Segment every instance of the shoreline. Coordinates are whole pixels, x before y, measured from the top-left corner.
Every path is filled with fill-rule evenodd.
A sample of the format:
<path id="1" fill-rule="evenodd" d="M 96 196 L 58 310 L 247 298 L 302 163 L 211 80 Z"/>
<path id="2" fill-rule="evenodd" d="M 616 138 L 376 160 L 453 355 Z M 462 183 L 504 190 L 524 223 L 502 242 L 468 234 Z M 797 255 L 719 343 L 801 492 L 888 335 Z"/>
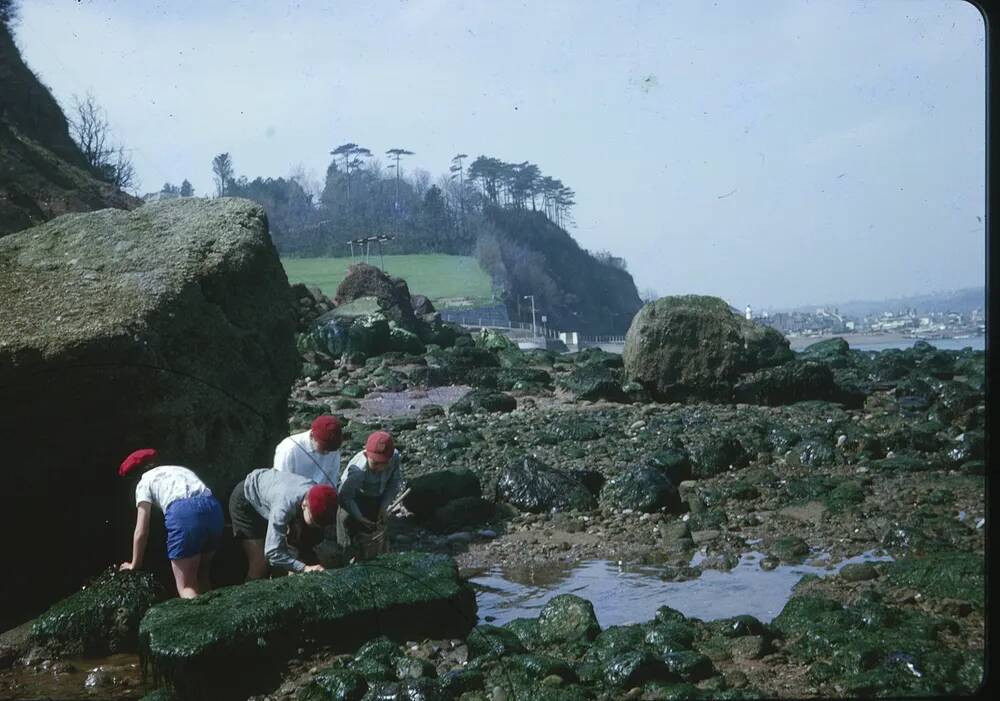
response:
<path id="1" fill-rule="evenodd" d="M 852 349 L 858 345 L 863 345 L 883 343 L 915 342 L 919 340 L 926 340 L 931 343 L 944 340 L 966 340 L 973 341 L 976 337 L 971 337 L 967 339 L 958 339 L 951 337 L 928 339 L 922 339 L 907 335 L 895 333 L 877 334 L 858 334 L 838 334 L 819 336 L 802 336 L 786 337 L 789 341 L 791 350 L 801 350 L 812 344 L 838 337 L 844 339 Z"/>

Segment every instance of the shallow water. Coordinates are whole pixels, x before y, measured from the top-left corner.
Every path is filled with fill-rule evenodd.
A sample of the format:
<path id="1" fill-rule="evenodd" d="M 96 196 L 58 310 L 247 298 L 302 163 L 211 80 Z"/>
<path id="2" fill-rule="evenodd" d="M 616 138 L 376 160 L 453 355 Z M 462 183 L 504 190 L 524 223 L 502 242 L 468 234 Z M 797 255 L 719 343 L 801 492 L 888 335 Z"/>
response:
<path id="1" fill-rule="evenodd" d="M 133 654 L 117 654 L 109 657 L 94 659 L 83 659 L 71 658 L 29 667 L 16 667 L 0 673 L 0 699 L 68 699 L 97 699 L 119 701 L 139 698 L 152 689 L 150 683 L 143 683 L 138 656 Z"/>
<path id="2" fill-rule="evenodd" d="M 508 570 L 498 567 L 471 580 L 476 585 L 480 619 L 499 625 L 519 617 L 536 617 L 546 602 L 558 594 L 569 593 L 591 600 L 601 627 L 649 621 L 659 606 L 667 605 L 690 617 L 711 620 L 745 614 L 752 615 L 764 622 L 769 622 L 779 613 L 791 596 L 793 587 L 806 574 L 825 576 L 836 573 L 846 564 L 868 561 L 889 561 L 892 557 L 869 551 L 853 558 L 845 559 L 828 568 L 805 565 L 781 565 L 770 571 L 762 570 L 758 562 L 765 556 L 758 552 L 744 553 L 736 567 L 728 571 L 706 569 L 699 578 L 681 582 L 663 580 L 660 575 L 663 569 L 655 566 L 622 566 L 610 561 L 587 561 L 571 566 Z M 697 553 L 691 564 L 696 565 L 704 557 Z"/>

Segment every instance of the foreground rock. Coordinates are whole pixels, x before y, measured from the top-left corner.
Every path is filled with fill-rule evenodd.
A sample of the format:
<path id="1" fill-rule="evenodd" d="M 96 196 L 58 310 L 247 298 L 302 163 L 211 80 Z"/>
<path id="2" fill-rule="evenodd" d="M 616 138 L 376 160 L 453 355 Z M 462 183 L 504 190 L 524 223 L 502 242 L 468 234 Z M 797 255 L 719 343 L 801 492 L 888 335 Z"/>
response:
<path id="1" fill-rule="evenodd" d="M 679 401 L 692 398 L 729 401 L 732 387 L 741 374 L 781 364 L 793 358 L 788 342 L 779 332 L 750 322 L 736 315 L 722 299 L 707 296 L 687 295 L 665 297 L 644 306 L 634 318 L 626 336 L 623 357 L 627 380 L 640 383 L 658 399 L 665 401 Z"/>
<path id="2" fill-rule="evenodd" d="M 534 457 L 528 456 L 509 462 L 501 472 L 497 481 L 496 494 L 497 501 L 504 501 L 515 506 L 521 510 L 534 513 L 575 510 L 584 511 L 594 508 L 595 501 L 590 491 L 575 477 L 569 473 L 551 468 Z"/>
<path id="3" fill-rule="evenodd" d="M 148 205 L 132 212 L 113 210 L 63 216 L 44 225 L 0 239 L 0 383 L 8 411 L 0 429 L 0 441 L 9 448 L 5 464 L 9 492 L 30 503 L 46 503 L 46 517 L 35 522 L 31 537 L 12 539 L 8 556 L 21 564 L 22 574 L 12 580 L 8 598 L 22 602 L 21 615 L 28 616 L 35 602 L 56 600 L 114 557 L 112 548 L 129 542 L 135 505 L 119 484 L 114 467 L 131 451 L 148 445 L 159 449 L 162 462 L 189 465 L 220 495 L 253 466 L 270 464 L 273 447 L 287 432 L 287 397 L 300 363 L 294 344 L 295 319 L 287 280 L 269 236 L 263 208 L 246 200 L 186 198 Z M 60 578 L 43 576 L 50 561 L 61 562 Z M 2 526 L 17 529 L 7 510 Z M 0 627 L 14 612 L 4 606 Z M 149 549 L 154 558 L 164 550 L 153 543 Z"/>
<path id="4" fill-rule="evenodd" d="M 338 653 L 355 650 L 363 643 L 382 634 L 398 642 L 427 637 L 464 637 L 477 621 L 474 592 L 459 579 L 455 563 L 446 556 L 404 553 L 382 556 L 370 562 L 324 572 L 250 582 L 240 586 L 221 589 L 191 601 L 173 600 L 149 609 L 140 626 L 142 651 L 158 675 L 183 698 L 242 698 L 275 676 L 301 645 L 328 646 Z"/>
<path id="5" fill-rule="evenodd" d="M 35 650 L 31 656 L 77 656 L 98 657 L 116 653 L 137 651 L 138 624 L 148 608 L 164 596 L 163 589 L 149 572 L 118 571 L 112 567 L 80 591 L 57 603 L 33 622 L 29 639 Z"/>

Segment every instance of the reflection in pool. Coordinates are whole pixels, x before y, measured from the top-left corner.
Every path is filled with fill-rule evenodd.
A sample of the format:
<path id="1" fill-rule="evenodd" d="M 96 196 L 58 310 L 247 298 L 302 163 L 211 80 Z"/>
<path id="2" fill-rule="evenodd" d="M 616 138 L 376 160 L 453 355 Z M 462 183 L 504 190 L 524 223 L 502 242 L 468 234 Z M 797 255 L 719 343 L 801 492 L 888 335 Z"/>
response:
<path id="1" fill-rule="evenodd" d="M 658 607 L 666 604 L 687 616 L 710 620 L 748 613 L 765 622 L 772 620 L 781 610 L 790 597 L 794 586 L 806 574 L 824 576 L 835 573 L 844 565 L 866 561 L 889 561 L 891 557 L 870 551 L 831 566 L 781 565 L 769 571 L 760 568 L 761 552 L 749 552 L 742 555 L 737 566 L 727 572 L 707 568 L 697 579 L 679 582 L 662 580 L 659 567 L 636 565 L 619 566 L 616 562 L 598 560 L 543 568 L 494 569 L 471 580 L 476 587 L 480 620 L 492 617 L 491 622 L 497 626 L 518 617 L 536 617 L 547 601 L 558 594 L 570 593 L 591 600 L 599 622 L 603 626 L 645 622 L 653 618 Z M 697 553 L 691 564 L 696 565 L 704 557 Z"/>

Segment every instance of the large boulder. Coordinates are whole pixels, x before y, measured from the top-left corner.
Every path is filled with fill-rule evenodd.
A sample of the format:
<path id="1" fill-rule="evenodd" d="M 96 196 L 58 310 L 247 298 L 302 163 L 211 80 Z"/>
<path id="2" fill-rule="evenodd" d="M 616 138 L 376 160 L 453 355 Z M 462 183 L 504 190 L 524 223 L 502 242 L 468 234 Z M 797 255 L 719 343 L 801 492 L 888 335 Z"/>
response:
<path id="1" fill-rule="evenodd" d="M 274 446 L 287 434 L 287 398 L 300 364 L 294 341 L 296 318 L 288 282 L 268 233 L 264 209 L 246 200 L 186 198 L 147 205 L 133 211 L 108 210 L 60 217 L 41 226 L 0 238 L 0 386 L 7 410 L 0 425 L 0 440 L 5 447 L 6 492 L 27 503 L 45 504 L 45 516 L 33 521 L 31 537 L 10 539 L 8 554 L 21 573 L 4 581 L 3 600 L 20 602 L 0 612 L 0 626 L 33 614 L 41 603 L 59 598 L 129 550 L 135 513 L 133 494 L 116 475 L 116 467 L 131 450 L 155 446 L 163 463 L 189 465 L 224 500 L 234 483 L 253 468 L 272 464 Z M 8 508 L 0 518 L 3 527 L 12 531 L 24 526 Z M 166 564 L 162 544 L 149 546 L 150 565 Z M 48 562 L 60 562 L 60 577 L 50 576 Z"/>
<path id="2" fill-rule="evenodd" d="M 496 485 L 496 500 L 509 503 L 524 511 L 536 513 L 573 510 L 586 511 L 593 509 L 596 504 L 593 496 L 586 486 L 570 473 L 551 468 L 532 456 L 528 456 L 511 461 L 501 472 Z"/>
<path id="3" fill-rule="evenodd" d="M 465 637 L 476 623 L 475 592 L 460 578 L 454 561 L 446 556 L 407 552 L 380 556 L 371 561 L 322 572 L 258 581 L 222 588 L 192 600 L 173 599 L 148 610 L 139 628 L 140 650 L 159 676 L 183 698 L 244 699 L 257 689 L 276 682 L 305 640 L 336 653 L 347 652 L 380 635 L 399 643 L 430 638 Z M 378 662 L 359 651 L 360 662 Z M 377 640 L 371 646 L 386 647 Z"/>
<path id="4" fill-rule="evenodd" d="M 379 306 L 387 317 L 407 329 L 416 330 L 417 320 L 407 283 L 401 278 L 391 277 L 377 267 L 362 263 L 357 263 L 348 268 L 347 274 L 336 290 L 335 301 L 339 305 L 348 303 L 362 297 L 373 297 L 377 299 Z"/>
<path id="5" fill-rule="evenodd" d="M 712 400 L 730 400 L 733 385 L 741 374 L 782 364 L 793 358 L 788 341 L 776 330 L 747 321 L 733 312 L 724 300 L 708 296 L 687 295 L 665 297 L 644 306 L 634 318 L 625 339 L 623 358 L 627 380 L 641 383 L 658 400 L 673 401 L 697 398 Z"/>

